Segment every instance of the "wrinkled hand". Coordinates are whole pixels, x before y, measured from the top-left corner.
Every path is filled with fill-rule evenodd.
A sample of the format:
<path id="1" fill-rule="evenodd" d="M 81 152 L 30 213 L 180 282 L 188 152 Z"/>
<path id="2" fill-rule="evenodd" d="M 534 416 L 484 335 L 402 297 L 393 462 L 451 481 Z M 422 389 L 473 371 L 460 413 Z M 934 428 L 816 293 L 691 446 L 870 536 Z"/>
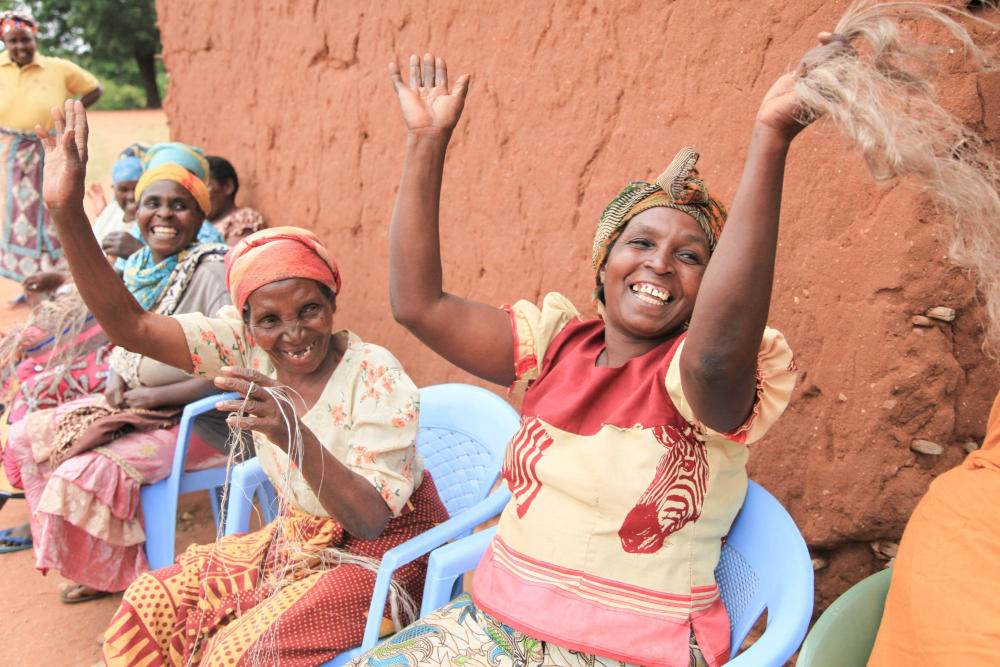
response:
<path id="1" fill-rule="evenodd" d="M 126 385 L 123 379 L 115 371 L 110 371 L 107 379 L 106 388 L 104 395 L 106 401 L 111 408 L 122 409 L 128 406 L 124 397 L 126 389 Z"/>
<path id="2" fill-rule="evenodd" d="M 470 79 L 468 74 L 461 75 L 449 91 L 447 68 L 444 59 L 427 53 L 422 60 L 416 55 L 411 55 L 409 63 L 409 86 L 403 83 L 399 68 L 395 62 L 389 64 L 390 77 L 398 97 L 404 119 L 411 133 L 443 133 L 449 135 L 457 124 L 463 110 Z"/>
<path id="3" fill-rule="evenodd" d="M 288 405 L 279 405 L 275 399 L 261 388 L 278 386 L 274 380 L 256 371 L 241 367 L 223 367 L 221 375 L 215 378 L 214 383 L 221 390 L 238 392 L 244 398 L 220 401 L 216 405 L 217 410 L 233 412 L 226 420 L 229 424 L 238 428 L 249 429 L 264 435 L 273 443 L 287 452 L 291 435 L 292 421 L 298 419 L 294 413 L 286 415 L 281 408 L 290 411 Z"/>
<path id="4" fill-rule="evenodd" d="M 125 405 L 130 408 L 141 409 L 150 409 L 162 407 L 167 405 L 160 387 L 136 387 L 136 388 L 125 391 L 123 397 Z"/>
<path id="5" fill-rule="evenodd" d="M 111 232 L 104 237 L 101 242 L 101 248 L 107 254 L 115 257 L 126 258 L 138 250 L 143 247 L 143 243 L 127 232 Z"/>
<path id="6" fill-rule="evenodd" d="M 805 122 L 797 94 L 794 89 L 796 81 L 812 68 L 824 62 L 834 55 L 847 52 L 854 54 L 854 50 L 841 36 L 834 33 L 821 32 L 818 37 L 822 45 L 808 51 L 803 57 L 794 71 L 779 77 L 765 95 L 757 114 L 758 123 L 776 130 L 790 141 L 814 118 Z"/>
<path id="7" fill-rule="evenodd" d="M 26 300 L 30 308 L 34 309 L 38 304 L 52 297 L 53 293 L 62 285 L 70 279 L 68 275 L 59 270 L 50 269 L 38 271 L 26 277 L 22 284 Z"/>
<path id="8" fill-rule="evenodd" d="M 86 112 L 82 103 L 77 100 L 67 99 L 65 105 L 65 114 L 54 107 L 51 114 L 55 122 L 56 136 L 51 136 L 38 125 L 34 126 L 36 134 L 43 144 L 45 159 L 43 175 L 43 198 L 49 209 L 57 209 L 69 206 L 82 206 L 84 195 L 84 186 L 88 156 L 88 128 Z"/>

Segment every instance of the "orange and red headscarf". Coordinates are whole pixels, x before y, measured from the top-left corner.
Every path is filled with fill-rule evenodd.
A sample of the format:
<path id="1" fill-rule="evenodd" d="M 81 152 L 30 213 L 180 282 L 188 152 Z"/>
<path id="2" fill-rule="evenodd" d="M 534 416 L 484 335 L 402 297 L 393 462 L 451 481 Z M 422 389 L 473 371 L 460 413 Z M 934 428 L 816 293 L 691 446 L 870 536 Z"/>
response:
<path id="1" fill-rule="evenodd" d="M 0 13 L 0 36 L 6 37 L 7 33 L 16 30 L 26 30 L 35 36 L 38 32 L 38 28 L 37 24 L 31 16 L 22 12 L 8 11 Z"/>
<path id="2" fill-rule="evenodd" d="M 707 237 L 710 252 L 714 250 L 725 223 L 727 213 L 722 203 L 714 197 L 705 185 L 694 166 L 700 157 L 693 148 L 687 147 L 679 152 L 654 184 L 640 181 L 629 183 L 608 205 L 602 213 L 595 235 L 592 258 L 598 288 L 600 288 L 600 271 L 613 244 L 630 220 L 643 211 L 657 207 L 672 208 L 687 213 L 693 217 Z"/>
<path id="3" fill-rule="evenodd" d="M 330 288 L 335 296 L 341 290 L 341 277 L 336 263 L 316 235 L 306 229 L 290 226 L 265 229 L 245 237 L 226 254 L 227 285 L 234 304 L 241 312 L 249 295 L 258 288 L 269 283 L 292 278 L 304 278 L 314 280 Z"/>

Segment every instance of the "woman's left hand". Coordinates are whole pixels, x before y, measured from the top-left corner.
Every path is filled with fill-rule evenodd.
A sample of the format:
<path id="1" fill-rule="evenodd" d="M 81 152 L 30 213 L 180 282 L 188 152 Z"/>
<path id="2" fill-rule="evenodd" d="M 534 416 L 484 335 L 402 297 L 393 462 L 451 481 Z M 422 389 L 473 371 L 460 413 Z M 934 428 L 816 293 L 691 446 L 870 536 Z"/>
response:
<path id="1" fill-rule="evenodd" d="M 809 123 L 803 116 L 798 96 L 794 89 L 797 80 L 812 68 L 830 58 L 832 55 L 846 51 L 853 53 L 853 49 L 841 36 L 834 33 L 822 32 L 818 35 L 821 46 L 811 49 L 803 56 L 795 70 L 780 77 L 771 87 L 765 95 L 757 114 L 757 123 L 773 129 L 790 141 Z"/>
<path id="2" fill-rule="evenodd" d="M 295 414 L 286 415 L 282 408 L 290 410 L 289 405 L 279 406 L 278 402 L 261 387 L 274 387 L 278 386 L 274 380 L 254 370 L 242 367 L 224 367 L 214 381 L 216 387 L 225 391 L 233 391 L 238 393 L 244 398 L 221 401 L 216 404 L 217 410 L 233 412 L 227 420 L 231 426 L 260 432 L 276 445 L 288 452 L 291 421 L 298 418 Z"/>
<path id="3" fill-rule="evenodd" d="M 52 116 L 55 122 L 56 135 L 52 136 L 36 124 L 35 131 L 44 147 L 43 196 L 46 206 L 50 209 L 56 209 L 72 206 L 82 206 L 84 197 L 84 187 L 88 154 L 88 137 L 89 131 L 86 112 L 83 105 L 77 100 L 67 100 L 65 106 L 65 114 L 56 108 L 52 108 Z"/>

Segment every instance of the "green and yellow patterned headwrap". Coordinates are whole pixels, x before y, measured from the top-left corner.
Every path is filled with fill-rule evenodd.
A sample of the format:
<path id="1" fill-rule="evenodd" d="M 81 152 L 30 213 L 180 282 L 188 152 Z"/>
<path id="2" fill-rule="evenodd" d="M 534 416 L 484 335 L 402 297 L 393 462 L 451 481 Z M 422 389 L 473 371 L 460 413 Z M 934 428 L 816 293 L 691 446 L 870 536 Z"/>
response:
<path id="1" fill-rule="evenodd" d="M 725 223 L 727 213 L 723 204 L 716 199 L 698 177 L 698 172 L 694 167 L 700 155 L 691 147 L 686 147 L 679 152 L 654 184 L 639 181 L 630 183 L 610 202 L 601 215 L 594 239 L 592 258 L 598 290 L 601 286 L 599 274 L 611 247 L 629 221 L 638 214 L 651 208 L 664 207 L 676 209 L 691 215 L 699 225 L 708 239 L 710 252 L 714 251 L 719 236 Z"/>

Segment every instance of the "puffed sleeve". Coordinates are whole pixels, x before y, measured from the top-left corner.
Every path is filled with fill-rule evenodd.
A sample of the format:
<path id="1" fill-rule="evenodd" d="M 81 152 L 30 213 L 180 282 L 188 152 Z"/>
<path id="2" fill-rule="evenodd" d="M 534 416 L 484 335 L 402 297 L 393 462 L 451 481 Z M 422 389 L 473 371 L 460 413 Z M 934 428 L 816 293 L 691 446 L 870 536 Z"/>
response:
<path id="1" fill-rule="evenodd" d="M 193 375 L 208 378 L 213 378 L 219 375 L 223 366 L 234 366 L 251 367 L 252 346 L 245 336 L 243 323 L 236 308 L 232 306 L 227 306 L 219 310 L 217 317 L 209 317 L 201 313 L 186 313 L 173 316 L 182 326 L 192 361 Z"/>
<path id="2" fill-rule="evenodd" d="M 514 338 L 514 362 L 515 381 L 511 388 L 526 387 L 539 375 L 548 346 L 568 323 L 579 318 L 579 312 L 567 298 L 559 293 L 551 292 L 544 297 L 541 309 L 529 301 L 521 300 L 510 306 L 503 306 L 510 316 Z"/>
<path id="3" fill-rule="evenodd" d="M 399 366 L 382 366 L 374 363 L 370 368 L 376 372 L 362 373 L 363 389 L 355 394 L 355 401 L 348 439 L 348 453 L 344 463 L 355 472 L 369 480 L 382 496 L 394 516 L 398 516 L 405 507 L 413 490 L 420 484 L 422 477 L 422 463 L 417 455 L 415 446 L 418 428 L 419 396 L 417 387 Z"/>
<path id="4" fill-rule="evenodd" d="M 728 433 L 720 433 L 706 427 L 697 420 L 683 392 L 680 374 L 680 359 L 683 352 L 684 341 L 678 348 L 670 363 L 666 376 L 666 387 L 671 398 L 683 418 L 696 426 L 706 434 L 718 436 L 740 443 L 749 444 L 760 439 L 778 419 L 788 405 L 796 381 L 797 371 L 792 352 L 783 335 L 775 329 L 765 328 L 758 357 L 756 396 L 752 410 L 745 423 Z"/>

